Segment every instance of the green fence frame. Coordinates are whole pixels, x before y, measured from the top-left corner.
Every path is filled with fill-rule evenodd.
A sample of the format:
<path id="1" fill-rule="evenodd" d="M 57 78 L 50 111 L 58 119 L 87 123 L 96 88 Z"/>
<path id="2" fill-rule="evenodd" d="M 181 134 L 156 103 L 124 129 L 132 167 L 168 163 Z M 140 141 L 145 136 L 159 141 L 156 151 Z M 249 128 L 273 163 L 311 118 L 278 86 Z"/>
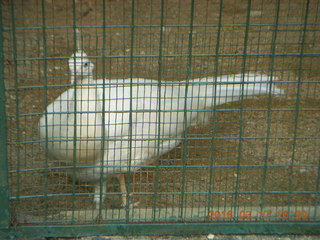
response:
<path id="1" fill-rule="evenodd" d="M 6 124 L 6 107 L 4 77 L 4 67 L 3 44 L 3 35 L 2 12 L 2 4 L 0 4 L 0 127 L 0 186 L 0 229 L 3 228 L 8 229 L 10 221 L 9 198 L 8 172 L 7 143 Z"/>
<path id="2" fill-rule="evenodd" d="M 187 235 L 208 234 L 212 233 L 217 234 L 279 234 L 320 234 L 318 223 L 237 223 L 214 223 L 210 224 L 194 223 L 173 223 L 169 224 L 112 224 L 98 225 L 54 226 L 47 226 L 43 225 L 37 226 L 28 226 L 12 228 L 11 231 L 3 230 L 5 231 L 0 232 L 0 237 L 10 237 L 11 239 L 20 238 L 53 237 L 76 237 L 106 235 L 158 235 Z"/>
<path id="3" fill-rule="evenodd" d="M 220 234 L 320 234 L 320 222 L 291 222 L 287 221 L 279 222 L 245 222 L 219 223 L 215 222 L 209 223 L 182 222 L 172 223 L 149 223 L 107 224 L 85 225 L 23 225 L 25 226 L 14 225 L 11 220 L 9 204 L 8 164 L 7 144 L 6 113 L 6 106 L 4 76 L 3 37 L 2 10 L 2 4 L 0 4 L 0 238 L 14 238 L 55 237 L 73 237 L 97 235 L 174 235 L 207 234 L 211 233 Z M 299 90 L 298 88 L 297 101 L 297 109 L 299 109 Z M 162 50 L 160 45 L 159 55 L 161 63 Z M 192 41 L 192 26 L 191 28 L 189 41 Z M 246 48 L 243 49 L 243 57 L 246 58 Z M 131 62 L 131 79 L 133 66 Z M 159 79 L 161 79 L 161 72 L 159 69 Z M 189 77 L 190 69 L 188 69 L 187 77 Z M 303 47 L 300 54 L 303 55 Z M 275 32 L 274 41 L 276 37 L 276 30 Z M 274 57 L 274 50 L 271 55 Z M 132 27 L 132 37 L 134 29 Z M 189 56 L 193 55 L 190 51 Z M 317 183 L 319 187 L 319 178 Z M 162 37 L 162 30 L 160 35 Z"/>

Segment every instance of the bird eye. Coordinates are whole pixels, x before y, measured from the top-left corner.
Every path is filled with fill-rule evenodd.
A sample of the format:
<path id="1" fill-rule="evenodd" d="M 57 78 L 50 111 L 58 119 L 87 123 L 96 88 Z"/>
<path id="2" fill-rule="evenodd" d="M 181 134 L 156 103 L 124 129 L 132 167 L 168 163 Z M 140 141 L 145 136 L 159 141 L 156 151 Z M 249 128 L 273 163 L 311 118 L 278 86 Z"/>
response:
<path id="1" fill-rule="evenodd" d="M 88 62 L 87 61 L 84 65 L 86 68 L 88 66 Z"/>

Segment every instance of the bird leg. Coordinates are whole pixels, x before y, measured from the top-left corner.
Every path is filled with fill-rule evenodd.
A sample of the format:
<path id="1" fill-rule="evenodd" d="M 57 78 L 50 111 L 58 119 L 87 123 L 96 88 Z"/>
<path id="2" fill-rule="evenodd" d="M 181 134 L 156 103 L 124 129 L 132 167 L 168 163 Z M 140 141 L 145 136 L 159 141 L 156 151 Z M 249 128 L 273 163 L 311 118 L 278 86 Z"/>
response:
<path id="1" fill-rule="evenodd" d="M 128 205 L 127 200 L 127 191 L 125 179 L 125 175 L 124 173 L 120 173 L 115 176 L 118 178 L 120 186 L 121 197 L 122 203 L 121 202 L 121 207 L 125 208 L 130 207 L 128 208 L 137 207 L 139 204 L 139 202 L 132 202 L 132 203 Z M 133 194 L 129 194 L 130 198 L 132 195 Z"/>
<path id="2" fill-rule="evenodd" d="M 116 176 L 114 177 L 118 178 L 120 187 L 121 197 L 121 205 L 124 209 L 125 208 L 129 207 L 130 208 L 139 206 L 139 202 L 133 202 L 128 205 L 127 191 L 126 184 L 125 173 L 119 173 L 114 175 Z M 100 203 L 101 201 L 102 203 L 105 198 L 106 188 L 106 181 L 102 181 L 101 183 L 99 182 L 96 184 L 94 190 L 95 190 L 94 197 L 94 202 L 96 206 L 96 210 L 100 208 Z M 176 140 L 172 139 L 174 140 L 170 140 L 162 142 L 159 147 L 159 155 L 161 155 L 168 152 L 177 146 L 181 141 L 180 140 Z M 129 193 L 129 197 L 133 196 Z"/>
<path id="3" fill-rule="evenodd" d="M 95 183 L 94 190 L 94 201 L 96 209 L 99 209 L 100 207 L 100 202 L 102 205 L 102 201 L 103 202 L 105 198 L 106 186 L 106 181 L 102 181 L 100 184 L 100 182 L 96 184 Z"/>
<path id="4" fill-rule="evenodd" d="M 120 186 L 121 198 L 122 202 L 121 206 L 124 208 L 130 207 L 128 208 L 137 207 L 139 204 L 139 202 L 133 202 L 128 205 L 127 198 L 127 191 L 125 178 L 125 174 L 123 173 L 116 174 L 117 179 L 118 178 Z M 171 140 L 165 141 L 160 144 L 159 155 L 161 155 L 168 152 L 177 146 L 181 141 L 182 140 L 173 140 L 175 139 Z M 132 195 L 133 194 L 129 194 L 130 198 Z"/>

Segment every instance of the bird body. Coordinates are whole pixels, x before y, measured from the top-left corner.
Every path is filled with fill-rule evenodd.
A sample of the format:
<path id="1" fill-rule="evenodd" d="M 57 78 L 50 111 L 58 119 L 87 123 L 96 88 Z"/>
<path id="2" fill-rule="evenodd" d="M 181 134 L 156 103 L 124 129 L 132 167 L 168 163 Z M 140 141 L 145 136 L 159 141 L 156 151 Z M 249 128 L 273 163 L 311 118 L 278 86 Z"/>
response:
<path id="1" fill-rule="evenodd" d="M 71 77 L 70 82 L 75 85 L 64 92 L 47 107 L 39 122 L 40 139 L 44 142 L 50 159 L 62 166 L 76 167 L 76 171 L 72 171 L 78 180 L 95 182 L 94 202 L 99 206 L 104 197 L 106 178 L 111 175 L 118 176 L 122 193 L 122 205 L 127 205 L 124 173 L 134 171 L 151 162 L 157 156 L 164 154 L 177 146 L 181 142 L 181 137 L 186 129 L 197 124 L 199 119 L 204 120 L 209 119 L 203 110 L 211 109 L 219 105 L 262 94 L 283 94 L 282 90 L 278 89 L 272 82 L 277 80 L 266 75 L 256 74 L 243 74 L 204 78 L 185 81 L 168 82 L 144 79 L 107 80 L 107 79 L 93 80 L 93 64 L 82 50 L 78 49 L 69 59 L 69 66 Z M 78 33 L 78 46 L 81 46 L 79 38 Z"/>
<path id="2" fill-rule="evenodd" d="M 127 172 L 129 166 L 134 168 L 145 165 L 157 155 L 159 145 L 163 142 L 172 140 L 180 137 L 186 129 L 196 121 L 199 111 L 232 101 L 237 101 L 243 93 L 245 98 L 267 93 L 271 90 L 273 94 L 279 94 L 283 92 L 274 86 L 270 87 L 270 79 L 267 75 L 234 75 L 218 77 L 216 83 L 214 78 L 197 79 L 183 82 L 160 82 L 153 80 L 138 79 L 112 80 L 91 80 L 80 84 L 64 92 L 52 103 L 47 107 L 46 114 L 39 120 L 40 135 L 43 140 L 49 139 L 48 150 L 55 160 L 62 160 L 70 165 L 73 163 L 75 157 L 77 166 L 96 166 L 102 165 L 104 174 Z M 85 180 L 100 181 L 100 168 L 93 168 L 97 171 L 85 169 Z"/>

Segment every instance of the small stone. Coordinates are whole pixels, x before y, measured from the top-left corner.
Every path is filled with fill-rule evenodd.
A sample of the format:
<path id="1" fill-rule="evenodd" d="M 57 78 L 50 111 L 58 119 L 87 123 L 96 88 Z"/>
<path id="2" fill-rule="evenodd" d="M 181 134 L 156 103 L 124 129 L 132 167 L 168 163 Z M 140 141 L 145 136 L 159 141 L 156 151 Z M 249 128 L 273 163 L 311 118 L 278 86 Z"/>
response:
<path id="1" fill-rule="evenodd" d="M 208 234 L 207 239 L 211 240 L 214 239 L 215 235 L 213 234 Z"/>
<path id="2" fill-rule="evenodd" d="M 258 17 L 262 15 L 262 12 L 260 11 L 251 11 L 250 14 L 251 17 Z"/>

